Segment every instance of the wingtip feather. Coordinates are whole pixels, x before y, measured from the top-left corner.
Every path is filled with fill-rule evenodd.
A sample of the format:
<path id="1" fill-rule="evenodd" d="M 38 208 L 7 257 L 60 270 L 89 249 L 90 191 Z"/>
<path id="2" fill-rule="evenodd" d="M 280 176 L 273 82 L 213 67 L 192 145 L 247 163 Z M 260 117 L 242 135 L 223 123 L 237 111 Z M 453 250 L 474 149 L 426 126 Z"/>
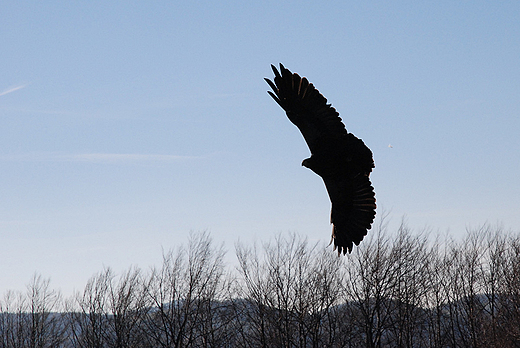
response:
<path id="1" fill-rule="evenodd" d="M 275 73 L 275 78 L 280 78 L 281 76 L 276 67 L 272 64 L 271 63 L 271 68 L 272 68 L 274 75 Z"/>
<path id="2" fill-rule="evenodd" d="M 271 91 L 267 91 L 270 96 L 280 105 L 281 108 L 285 110 L 285 108 L 282 104 L 281 100 L 273 93 Z"/>
<path id="3" fill-rule="evenodd" d="M 264 78 L 264 79 L 269 85 L 273 90 L 275 93 L 278 89 L 275 84 L 276 83 L 273 83 L 270 79 L 266 78 Z"/>

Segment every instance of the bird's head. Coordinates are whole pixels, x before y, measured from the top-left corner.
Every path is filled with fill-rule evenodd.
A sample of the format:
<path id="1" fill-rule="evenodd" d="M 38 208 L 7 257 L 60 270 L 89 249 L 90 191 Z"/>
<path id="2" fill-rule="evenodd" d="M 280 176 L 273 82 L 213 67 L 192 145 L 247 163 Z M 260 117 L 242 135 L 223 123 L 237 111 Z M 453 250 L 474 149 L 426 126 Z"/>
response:
<path id="1" fill-rule="evenodd" d="M 323 177 L 324 173 L 325 174 L 322 167 L 318 164 L 315 157 L 311 156 L 312 157 L 303 160 L 301 165 L 311 170 L 318 175 Z"/>
<path id="2" fill-rule="evenodd" d="M 303 160 L 301 165 L 307 168 L 312 169 L 311 166 L 312 168 L 312 163 L 313 163 L 311 159 L 312 158 L 307 158 Z"/>

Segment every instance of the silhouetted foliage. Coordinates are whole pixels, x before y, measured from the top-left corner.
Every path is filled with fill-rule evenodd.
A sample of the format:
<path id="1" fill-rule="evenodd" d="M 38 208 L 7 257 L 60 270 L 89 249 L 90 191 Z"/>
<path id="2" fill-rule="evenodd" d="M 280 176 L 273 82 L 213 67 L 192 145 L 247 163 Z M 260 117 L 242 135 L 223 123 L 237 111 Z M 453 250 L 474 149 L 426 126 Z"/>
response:
<path id="1" fill-rule="evenodd" d="M 8 291 L 0 302 L 0 348 L 37 347 L 133 347 L 137 348 L 162 347 L 429 347 L 520 347 L 520 236 L 486 226 L 468 232 L 460 243 L 448 238 L 430 240 L 427 234 L 413 234 L 404 223 L 394 234 L 388 233 L 386 225 L 381 223 L 360 247 L 342 259 L 330 250 L 295 234 L 280 235 L 260 247 L 236 243 L 238 266 L 231 271 L 225 268 L 223 247 L 215 247 L 208 233 L 193 234 L 187 247 L 165 253 L 162 266 L 146 272 L 134 267 L 118 276 L 109 268 L 90 278 L 82 292 L 66 300 L 49 287 L 49 281 L 35 274 L 25 293 Z"/>

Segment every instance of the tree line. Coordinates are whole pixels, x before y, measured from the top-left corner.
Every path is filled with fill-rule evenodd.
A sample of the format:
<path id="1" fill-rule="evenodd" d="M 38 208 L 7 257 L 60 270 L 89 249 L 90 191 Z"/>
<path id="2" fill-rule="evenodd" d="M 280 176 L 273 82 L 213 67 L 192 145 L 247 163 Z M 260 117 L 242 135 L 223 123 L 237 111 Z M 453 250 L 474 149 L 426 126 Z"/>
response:
<path id="1" fill-rule="evenodd" d="M 162 265 L 146 271 L 134 267 L 117 276 L 109 267 L 90 278 L 83 291 L 65 299 L 49 286 L 49 281 L 36 274 L 24 292 L 8 291 L 0 301 L 0 347 L 18 348 L 25 347 L 131 347 L 135 348 L 166 347 L 520 347 L 520 235 L 487 226 L 468 231 L 463 240 L 455 241 L 447 237 L 433 239 L 425 233 L 414 234 L 404 223 L 393 233 L 381 222 L 350 255 L 340 257 L 322 244 L 312 244 L 298 234 L 281 234 L 261 245 L 235 244 L 238 265 L 231 267 L 224 262 L 225 249 L 214 243 L 207 232 L 190 235 L 189 245 L 164 253 Z"/>

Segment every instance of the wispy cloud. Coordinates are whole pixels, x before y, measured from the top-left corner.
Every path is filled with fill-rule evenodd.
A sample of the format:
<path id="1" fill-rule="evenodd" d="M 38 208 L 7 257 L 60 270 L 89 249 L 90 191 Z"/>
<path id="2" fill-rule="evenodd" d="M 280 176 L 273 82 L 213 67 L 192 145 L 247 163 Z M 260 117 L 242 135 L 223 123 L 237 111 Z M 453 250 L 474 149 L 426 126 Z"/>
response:
<path id="1" fill-rule="evenodd" d="M 5 95 L 21 89 L 27 86 L 27 84 L 22 84 L 24 85 L 13 86 L 15 87 L 10 87 L 7 89 L 1 92 L 0 91 L 0 96 L 4 96 Z"/>
<path id="2" fill-rule="evenodd" d="M 179 160 L 197 158 L 193 156 L 167 155 L 153 154 L 125 154 L 103 153 L 89 153 L 85 154 L 79 154 L 62 156 L 62 159 L 69 160 L 77 161 L 98 162 L 141 162 L 145 161 L 164 162 L 178 161 Z"/>
<path id="3" fill-rule="evenodd" d="M 93 153 L 71 154 L 40 152 L 42 153 L 31 153 L 7 155 L 0 155 L 0 161 L 17 161 L 38 162 L 43 161 L 66 162 L 80 162 L 103 163 L 130 163 L 153 162 L 171 162 L 190 159 L 201 158 L 197 156 L 166 155 L 156 154 L 128 154 L 106 153 Z"/>

